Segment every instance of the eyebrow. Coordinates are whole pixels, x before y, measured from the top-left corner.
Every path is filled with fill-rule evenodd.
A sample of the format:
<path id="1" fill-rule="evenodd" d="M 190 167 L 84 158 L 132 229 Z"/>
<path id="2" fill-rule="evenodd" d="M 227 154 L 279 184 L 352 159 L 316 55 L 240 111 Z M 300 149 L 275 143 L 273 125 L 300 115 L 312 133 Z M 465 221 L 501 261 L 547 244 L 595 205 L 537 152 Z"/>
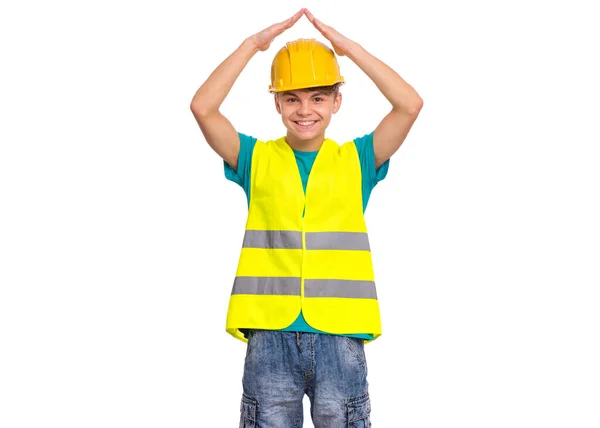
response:
<path id="1" fill-rule="evenodd" d="M 328 95 L 325 91 L 321 90 L 315 90 L 317 91 L 312 91 L 310 92 L 315 92 L 310 96 L 324 95 Z M 282 94 L 282 96 L 293 96 L 298 98 L 298 96 L 296 93 L 289 91 L 284 91 Z"/>

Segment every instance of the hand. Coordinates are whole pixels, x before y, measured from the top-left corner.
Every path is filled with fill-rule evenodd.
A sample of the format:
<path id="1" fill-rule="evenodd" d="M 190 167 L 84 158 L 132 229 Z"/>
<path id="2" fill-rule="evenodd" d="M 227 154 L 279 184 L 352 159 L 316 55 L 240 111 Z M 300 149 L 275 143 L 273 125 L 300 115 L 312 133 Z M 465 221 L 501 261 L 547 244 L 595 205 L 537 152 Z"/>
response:
<path id="1" fill-rule="evenodd" d="M 340 56 L 344 56 L 348 53 L 353 42 L 349 39 L 342 35 L 333 28 L 324 24 L 313 16 L 308 10 L 309 9 L 304 9 L 304 13 L 307 18 L 320 33 L 326 38 L 330 41 L 336 54 Z"/>
<path id="2" fill-rule="evenodd" d="M 255 47 L 261 51 L 264 51 L 268 49 L 274 39 L 274 38 L 293 26 L 300 18 L 304 13 L 304 9 L 302 9 L 290 18 L 286 20 L 279 23 L 273 25 L 250 37 Z"/>

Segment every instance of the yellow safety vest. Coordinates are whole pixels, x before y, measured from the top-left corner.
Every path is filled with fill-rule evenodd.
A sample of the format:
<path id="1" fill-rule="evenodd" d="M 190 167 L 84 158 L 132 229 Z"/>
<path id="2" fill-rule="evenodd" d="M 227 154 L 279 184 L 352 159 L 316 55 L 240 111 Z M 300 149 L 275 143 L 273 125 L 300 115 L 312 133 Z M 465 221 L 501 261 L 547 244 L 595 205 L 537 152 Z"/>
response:
<path id="1" fill-rule="evenodd" d="M 339 334 L 371 333 L 375 339 L 381 335 L 380 315 L 369 243 L 363 212 L 361 167 L 355 144 L 351 141 L 341 146 L 329 139 L 325 140 L 317 155 L 310 173 L 305 194 L 293 151 L 284 138 L 256 143 L 252 158 L 249 212 L 238 267 L 229 303 L 226 325 L 226 331 L 243 342 L 247 341 L 240 329 L 282 329 L 288 327 L 298 316 L 301 310 L 308 324 L 314 328 L 328 333 Z"/>

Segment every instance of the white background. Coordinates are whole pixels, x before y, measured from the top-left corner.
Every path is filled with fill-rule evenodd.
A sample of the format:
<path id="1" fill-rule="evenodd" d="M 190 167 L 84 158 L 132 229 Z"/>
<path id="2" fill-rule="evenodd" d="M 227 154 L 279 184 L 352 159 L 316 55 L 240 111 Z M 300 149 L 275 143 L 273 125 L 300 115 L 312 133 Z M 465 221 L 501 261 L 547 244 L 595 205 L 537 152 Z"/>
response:
<path id="1" fill-rule="evenodd" d="M 207 145 L 188 107 L 192 96 L 215 67 L 247 37 L 305 7 L 394 68 L 424 98 L 424 108 L 406 141 L 392 159 L 388 177 L 374 190 L 367 213 L 383 322 L 383 337 L 366 346 L 374 427 L 537 427 L 600 427 L 600 334 L 599 79 L 597 14 L 592 13 L 592 1 L 457 1 L 383 2 L 265 1 L 194 1 L 13 2 L 0 8 L 1 64 L 0 71 L 0 427 L 5 428 L 237 427 L 245 345 L 225 333 L 225 316 L 247 213 L 243 190 L 224 178 L 222 161 Z M 272 48 L 253 57 L 221 108 L 239 131 L 264 139 L 282 136 L 284 131 L 268 90 L 271 57 L 288 39 L 322 37 L 305 18 L 274 41 Z M 389 109 L 387 101 L 348 57 L 339 59 L 346 82 L 343 104 L 326 134 L 340 143 L 372 131 Z M 305 426 L 312 426 L 305 399 Z"/>

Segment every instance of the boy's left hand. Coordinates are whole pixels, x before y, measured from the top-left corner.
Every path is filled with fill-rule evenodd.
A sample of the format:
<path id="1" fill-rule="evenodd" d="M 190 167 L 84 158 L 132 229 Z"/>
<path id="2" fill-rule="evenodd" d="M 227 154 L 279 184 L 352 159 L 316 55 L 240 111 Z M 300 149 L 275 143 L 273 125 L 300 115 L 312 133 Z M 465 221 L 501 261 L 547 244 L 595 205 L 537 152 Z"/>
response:
<path id="1" fill-rule="evenodd" d="M 336 54 L 340 56 L 344 56 L 348 53 L 353 42 L 349 39 L 341 34 L 333 28 L 326 25 L 314 17 L 308 10 L 309 9 L 304 9 L 304 13 L 307 18 L 320 33 L 326 38 L 330 41 Z"/>

